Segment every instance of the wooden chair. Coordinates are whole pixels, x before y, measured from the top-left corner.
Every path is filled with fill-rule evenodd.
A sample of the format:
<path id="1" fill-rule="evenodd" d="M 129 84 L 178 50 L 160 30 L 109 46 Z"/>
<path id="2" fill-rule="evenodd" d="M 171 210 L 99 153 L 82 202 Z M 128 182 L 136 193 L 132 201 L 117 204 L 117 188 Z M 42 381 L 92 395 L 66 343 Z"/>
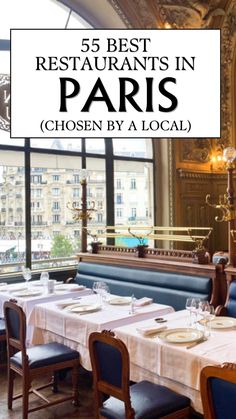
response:
<path id="1" fill-rule="evenodd" d="M 218 316 L 224 316 L 235 317 L 236 319 L 236 281 L 232 281 L 229 286 L 228 295 L 225 305 L 221 305 L 216 308 L 215 313 Z"/>
<path id="2" fill-rule="evenodd" d="M 58 343 L 53 343 L 38 345 L 26 349 L 25 343 L 26 335 L 26 318 L 23 309 L 14 302 L 8 301 L 4 303 L 4 311 L 6 326 L 7 349 L 8 357 L 8 408 L 12 410 L 12 401 L 23 396 L 23 419 L 27 419 L 28 413 L 69 400 L 73 400 L 74 405 L 78 405 L 78 371 L 80 362 L 79 360 L 80 354 L 76 351 L 72 350 L 66 346 Z M 38 391 L 51 385 L 52 383 L 44 385 L 38 388 L 31 388 L 31 382 L 36 378 L 42 377 L 49 372 L 54 376 L 56 372 L 65 368 L 72 368 L 72 377 L 73 389 L 72 394 L 52 401 L 50 401 Z M 15 374 L 19 374 L 22 378 L 22 394 L 13 396 L 13 390 Z M 33 393 L 46 402 L 42 405 L 29 409 L 29 393 Z M 53 390 L 58 390 L 55 381 Z"/>
<path id="3" fill-rule="evenodd" d="M 76 283 L 74 278 L 72 277 L 70 277 L 64 280 L 65 285 L 66 284 L 71 284 Z"/>
<path id="4" fill-rule="evenodd" d="M 207 366 L 201 371 L 200 378 L 200 386 L 204 415 L 204 419 L 235 419 L 236 415 L 236 364 L 226 363 L 219 366 Z"/>
<path id="5" fill-rule="evenodd" d="M 188 418 L 190 413 L 190 400 L 186 397 L 178 394 L 166 387 L 152 383 L 148 381 L 142 381 L 136 384 L 130 385 L 129 362 L 129 356 L 127 348 L 123 342 L 114 336 L 114 333 L 107 331 L 91 333 L 89 337 L 89 349 L 93 375 L 93 380 L 95 400 L 95 418 L 105 417 L 110 419 L 114 418 L 127 419 L 160 418 L 164 417 L 169 419 Z M 104 395 L 111 396 L 105 401 Z"/>
<path id="6" fill-rule="evenodd" d="M 0 353 L 0 357 L 1 355 L 0 362 L 0 368 L 1 368 L 7 365 L 4 359 L 5 357 L 5 349 L 6 337 L 6 333 L 5 320 L 0 318 L 0 346 L 1 344 Z"/>

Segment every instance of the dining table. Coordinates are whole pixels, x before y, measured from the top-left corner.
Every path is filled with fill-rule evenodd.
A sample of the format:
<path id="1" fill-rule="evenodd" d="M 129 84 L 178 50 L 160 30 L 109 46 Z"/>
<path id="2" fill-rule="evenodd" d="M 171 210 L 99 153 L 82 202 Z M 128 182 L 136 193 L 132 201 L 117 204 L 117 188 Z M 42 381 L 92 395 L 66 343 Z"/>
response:
<path id="1" fill-rule="evenodd" d="M 193 407 L 198 413 L 203 413 L 200 391 L 200 373 L 203 367 L 210 365 L 217 365 L 226 362 L 236 363 L 236 319 L 224 317 L 216 317 L 210 321 L 204 324 L 202 318 L 198 317 L 196 322 L 193 326 L 189 327 L 189 313 L 186 309 L 164 315 L 166 322 L 157 326 L 153 320 L 151 319 L 114 328 L 115 335 L 123 341 L 127 346 L 130 358 L 130 368 L 131 380 L 135 381 L 146 380 L 165 385 L 174 390 L 189 397 Z M 152 333 L 148 333 L 151 329 Z"/>
<path id="2" fill-rule="evenodd" d="M 62 343 L 80 352 L 82 366 L 91 371 L 91 366 L 88 348 L 88 338 L 91 332 L 114 329 L 116 327 L 127 325 L 151 318 L 158 318 L 174 311 L 171 306 L 150 302 L 149 304 L 139 305 L 133 307 L 132 302 L 132 297 L 128 297 L 113 296 L 107 301 L 102 302 L 99 295 L 94 294 L 92 295 L 82 296 L 80 300 L 76 303 L 70 299 L 66 299 L 62 301 L 56 301 L 50 303 L 37 304 L 34 308 L 29 319 L 29 323 L 33 328 L 32 345 L 56 341 Z"/>
<path id="3" fill-rule="evenodd" d="M 62 282 L 55 280 L 54 288 L 53 292 L 49 293 L 48 290 L 47 284 L 43 284 L 40 280 L 36 281 L 33 281 L 27 284 L 24 282 L 20 282 L 12 284 L 0 283 L 0 317 L 4 316 L 3 308 L 4 302 L 14 298 L 24 311 L 26 316 L 27 330 L 27 346 L 31 340 L 32 332 L 32 327 L 30 326 L 28 321 L 32 311 L 36 304 L 47 302 L 52 303 L 52 302 L 67 298 L 71 298 L 75 300 L 75 301 L 83 295 L 87 295 L 92 293 L 92 290 L 81 285 L 75 284 L 66 284 Z"/>

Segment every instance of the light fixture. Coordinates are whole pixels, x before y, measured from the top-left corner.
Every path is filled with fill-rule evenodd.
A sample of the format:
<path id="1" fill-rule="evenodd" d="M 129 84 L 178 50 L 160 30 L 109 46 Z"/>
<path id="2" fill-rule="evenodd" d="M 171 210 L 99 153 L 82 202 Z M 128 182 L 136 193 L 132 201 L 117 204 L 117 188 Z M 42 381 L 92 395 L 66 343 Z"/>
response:
<path id="1" fill-rule="evenodd" d="M 77 207 L 72 205 L 69 203 L 67 203 L 67 208 L 71 210 L 74 214 L 73 219 L 76 221 L 80 220 L 81 222 L 81 251 L 83 252 L 87 252 L 87 221 L 92 219 L 92 216 L 96 210 L 95 207 L 95 202 L 91 200 L 91 203 L 89 207 L 87 205 L 87 184 L 89 176 L 89 172 L 85 169 L 81 169 L 79 173 L 80 178 L 80 182 L 82 189 L 81 203 L 81 207 Z"/>
<path id="2" fill-rule="evenodd" d="M 221 216 L 216 216 L 215 219 L 218 222 L 222 222 L 224 221 L 228 223 L 228 241 L 229 263 L 231 265 L 236 266 L 236 241 L 234 240 L 235 234 L 235 229 L 236 211 L 234 203 L 233 173 L 235 168 L 234 163 L 236 159 L 236 150 L 232 147 L 228 147 L 223 150 L 223 159 L 226 163 L 227 177 L 227 187 L 225 195 L 220 195 L 219 198 L 218 203 L 214 204 L 210 202 L 211 196 L 208 194 L 206 197 L 206 203 L 210 206 L 221 211 Z"/>

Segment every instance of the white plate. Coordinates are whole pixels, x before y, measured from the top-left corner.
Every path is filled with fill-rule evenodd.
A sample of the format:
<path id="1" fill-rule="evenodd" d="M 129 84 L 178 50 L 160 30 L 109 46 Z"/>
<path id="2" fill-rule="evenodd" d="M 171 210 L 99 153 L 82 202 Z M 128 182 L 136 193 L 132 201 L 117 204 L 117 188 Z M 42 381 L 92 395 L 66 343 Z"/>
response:
<path id="1" fill-rule="evenodd" d="M 28 290 L 28 289 L 27 285 L 23 284 L 24 285 L 21 284 L 12 286 L 10 285 L 8 288 L 9 292 L 19 292 L 17 291 L 21 292 L 20 291 Z"/>
<path id="2" fill-rule="evenodd" d="M 8 289 L 8 284 L 3 282 L 1 283 L 0 284 L 0 292 L 3 291 L 8 291 L 9 287 Z"/>
<path id="3" fill-rule="evenodd" d="M 112 297 L 108 302 L 109 304 L 114 305 L 123 305 L 130 304 L 132 299 L 131 297 Z"/>
<path id="4" fill-rule="evenodd" d="M 58 284 L 60 285 L 55 284 L 55 291 L 77 291 L 85 289 L 85 286 L 76 284 Z"/>
<path id="5" fill-rule="evenodd" d="M 68 312 L 69 311 L 73 313 L 88 313 L 95 312 L 101 309 L 101 305 L 95 304 L 76 304 L 73 308 L 73 306 L 68 308 Z"/>
<path id="6" fill-rule="evenodd" d="M 44 284 L 45 283 L 41 282 L 41 280 L 35 280 L 30 283 L 34 286 L 44 286 Z M 63 284 L 63 281 L 58 281 L 54 280 L 55 287 L 58 283 L 59 286 L 59 284 Z"/>
<path id="7" fill-rule="evenodd" d="M 236 326 L 236 318 L 219 316 L 217 316 L 210 322 L 206 322 L 212 325 L 210 326 L 215 329 L 222 329 L 231 328 Z"/>
<path id="8" fill-rule="evenodd" d="M 160 338 L 166 342 L 171 343 L 183 343 L 194 342 L 199 340 L 203 338 L 203 332 L 199 330 L 190 328 L 177 328 L 173 329 L 169 329 L 159 334 L 159 338 Z"/>
<path id="9" fill-rule="evenodd" d="M 31 297 L 38 296 L 42 294 L 42 292 L 38 290 L 35 291 L 31 290 L 23 290 L 25 291 L 14 292 L 13 295 L 17 297 Z"/>

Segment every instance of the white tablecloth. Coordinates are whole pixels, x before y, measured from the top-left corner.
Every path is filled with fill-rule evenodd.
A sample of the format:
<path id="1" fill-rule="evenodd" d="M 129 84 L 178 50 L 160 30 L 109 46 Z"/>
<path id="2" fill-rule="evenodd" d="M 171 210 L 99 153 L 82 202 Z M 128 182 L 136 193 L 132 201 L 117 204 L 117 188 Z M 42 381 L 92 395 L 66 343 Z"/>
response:
<path id="1" fill-rule="evenodd" d="M 101 310 L 91 313 L 83 314 L 83 315 L 72 313 L 65 309 L 61 309 L 56 302 L 50 304 L 42 304 L 35 306 L 29 319 L 30 324 L 34 326 L 34 331 L 32 343 L 37 344 L 54 340 L 61 342 L 80 352 L 82 365 L 87 369 L 91 369 L 90 361 L 88 351 L 88 338 L 90 333 L 94 331 L 100 331 L 104 329 L 112 329 L 116 327 L 140 321 L 140 320 L 162 316 L 173 311 L 172 307 L 160 304 L 153 303 L 143 307 L 136 308 L 134 314 L 129 314 L 130 309 L 130 305 L 114 305 L 106 304 Z M 97 302 L 98 297 L 94 295 L 82 297 L 81 302 L 84 304 L 92 304 Z"/>
<path id="2" fill-rule="evenodd" d="M 65 286 L 68 285 L 68 290 L 60 291 L 55 288 L 55 292 L 52 294 L 47 294 L 42 287 L 30 285 L 32 289 L 40 292 L 40 290 L 42 291 L 41 295 L 24 297 L 19 297 L 13 292 L 14 288 L 19 287 L 24 287 L 26 283 L 18 283 L 20 284 L 8 285 L 6 291 L 0 290 L 0 317 L 3 317 L 3 306 L 4 302 L 10 299 L 16 299 L 18 303 L 23 309 L 26 315 L 27 327 L 27 345 L 30 339 L 31 341 L 32 333 L 32 328 L 28 324 L 28 320 L 35 305 L 40 303 L 58 301 L 67 298 L 76 298 L 93 293 L 91 289 L 85 288 L 77 291 L 72 289 L 72 284 L 65 284 Z"/>
<path id="3" fill-rule="evenodd" d="M 200 371 L 204 366 L 220 364 L 224 362 L 236 362 L 236 335 L 235 330 L 230 329 L 218 330 L 214 329 L 208 340 L 190 349 L 186 349 L 188 344 L 173 344 L 164 342 L 158 336 L 154 338 L 144 337 L 135 329 L 141 326 L 152 326 L 154 323 L 150 320 L 117 328 L 114 330 L 117 336 L 124 341 L 128 349 L 130 355 L 131 369 L 131 379 L 138 381 L 145 379 L 166 384 L 171 388 L 186 395 L 191 398 L 194 408 L 201 413 L 202 409 L 200 395 Z M 189 313 L 184 310 L 164 316 L 168 320 L 166 324 L 168 328 L 178 328 L 187 327 Z"/>

